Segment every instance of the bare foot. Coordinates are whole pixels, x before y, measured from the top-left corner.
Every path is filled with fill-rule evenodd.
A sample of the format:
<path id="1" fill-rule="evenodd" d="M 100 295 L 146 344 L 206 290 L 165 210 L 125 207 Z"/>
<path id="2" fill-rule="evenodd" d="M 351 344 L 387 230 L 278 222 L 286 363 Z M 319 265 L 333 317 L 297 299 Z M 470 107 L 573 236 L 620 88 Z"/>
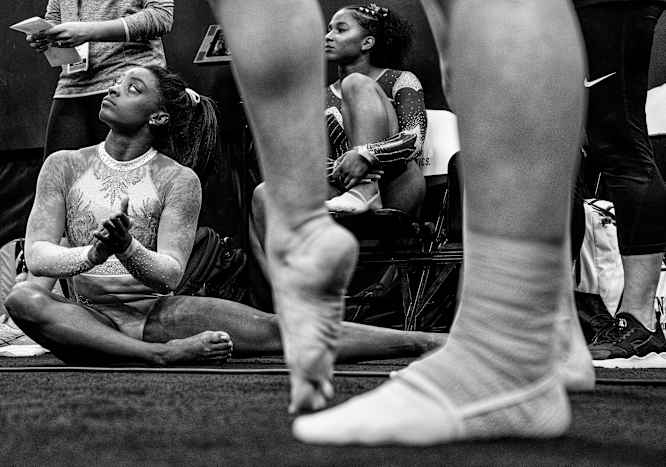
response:
<path id="1" fill-rule="evenodd" d="M 291 403 L 288 411 L 292 413 L 302 410 L 315 410 L 325 407 L 327 399 L 333 396 L 333 388 L 331 382 L 341 319 L 344 312 L 343 296 L 355 267 L 358 251 L 357 241 L 349 232 L 337 224 L 327 215 L 312 220 L 289 234 L 274 232 L 267 240 L 268 256 L 275 306 L 278 313 L 286 361 L 291 371 Z"/>
<path id="2" fill-rule="evenodd" d="M 226 332 L 218 331 L 205 331 L 198 334 L 182 339 L 173 339 L 165 343 L 167 350 L 164 356 L 164 360 L 167 365 L 182 363 L 220 364 L 225 362 L 231 355 L 233 348 L 233 344 L 230 337 Z"/>

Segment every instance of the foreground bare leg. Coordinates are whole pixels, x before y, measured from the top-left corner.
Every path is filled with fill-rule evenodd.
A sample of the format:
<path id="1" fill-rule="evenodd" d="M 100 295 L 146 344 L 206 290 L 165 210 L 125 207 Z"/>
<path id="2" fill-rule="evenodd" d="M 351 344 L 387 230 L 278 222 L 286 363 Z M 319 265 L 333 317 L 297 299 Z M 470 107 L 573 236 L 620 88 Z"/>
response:
<path id="1" fill-rule="evenodd" d="M 55 355 L 69 363 L 104 364 L 117 364 L 140 363 L 152 365 L 164 365 L 197 363 L 208 364 L 220 364 L 227 360 L 231 352 L 232 345 L 227 333 L 207 331 L 162 343 L 148 343 L 125 335 L 77 304 L 66 302 L 42 288 L 30 282 L 23 282 L 14 287 L 7 299 L 6 306 L 13 319 L 29 336 L 41 345 L 51 350 Z"/>
<path id="2" fill-rule="evenodd" d="M 330 381 L 343 309 L 343 295 L 356 263 L 357 243 L 351 234 L 333 222 L 324 206 L 326 195 L 325 164 L 327 142 L 324 117 L 324 58 L 321 46 L 325 26 L 316 0 L 287 0 L 276 2 L 257 0 L 219 0 L 212 2 L 218 20 L 222 23 L 234 56 L 234 69 L 256 142 L 268 196 L 266 251 L 276 310 L 279 315 L 286 360 L 291 369 L 291 411 L 323 407 L 333 391 Z"/>
<path id="3" fill-rule="evenodd" d="M 324 412 L 298 418 L 292 427 L 297 438 L 314 443 L 410 444 L 425 445 L 467 439 L 513 436 L 550 437 L 561 435 L 570 424 L 570 410 L 563 384 L 554 367 L 552 356 L 555 317 L 565 281 L 560 278 L 569 265 L 567 217 L 583 114 L 583 55 L 575 19 L 566 0 L 462 0 L 439 3 L 423 0 L 440 13 L 432 24 L 441 51 L 447 50 L 447 35 L 438 28 L 446 24 L 445 7 L 452 3 L 450 57 L 452 101 L 459 118 L 462 148 L 462 167 L 465 181 L 464 274 L 458 314 L 445 347 L 408 368 L 377 389 Z"/>

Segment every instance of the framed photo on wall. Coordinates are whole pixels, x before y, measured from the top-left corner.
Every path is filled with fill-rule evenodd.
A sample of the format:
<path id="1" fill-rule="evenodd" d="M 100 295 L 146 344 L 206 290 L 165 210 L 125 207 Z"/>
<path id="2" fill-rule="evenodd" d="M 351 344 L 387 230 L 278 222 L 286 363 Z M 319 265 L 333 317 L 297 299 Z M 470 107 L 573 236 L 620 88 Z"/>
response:
<path id="1" fill-rule="evenodd" d="M 196 64 L 207 64 L 231 61 L 231 54 L 226 43 L 223 31 L 219 25 L 210 25 L 206 33 L 203 38 L 197 53 L 193 62 Z"/>

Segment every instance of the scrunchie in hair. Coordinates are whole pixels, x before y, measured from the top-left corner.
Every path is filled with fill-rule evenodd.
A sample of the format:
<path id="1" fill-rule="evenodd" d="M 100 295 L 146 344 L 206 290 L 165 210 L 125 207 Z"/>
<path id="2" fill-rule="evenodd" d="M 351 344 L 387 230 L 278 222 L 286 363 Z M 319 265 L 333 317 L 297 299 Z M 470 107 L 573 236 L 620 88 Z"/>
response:
<path id="1" fill-rule="evenodd" d="M 357 8 L 358 11 L 377 20 L 386 18 L 389 14 L 389 9 L 384 7 L 380 7 L 374 3 L 370 3 L 365 6 L 361 6 Z"/>
<path id="2" fill-rule="evenodd" d="M 191 101 L 193 106 L 195 106 L 199 104 L 201 100 L 200 96 L 197 92 L 190 88 L 185 88 L 185 91 L 188 95 Z"/>

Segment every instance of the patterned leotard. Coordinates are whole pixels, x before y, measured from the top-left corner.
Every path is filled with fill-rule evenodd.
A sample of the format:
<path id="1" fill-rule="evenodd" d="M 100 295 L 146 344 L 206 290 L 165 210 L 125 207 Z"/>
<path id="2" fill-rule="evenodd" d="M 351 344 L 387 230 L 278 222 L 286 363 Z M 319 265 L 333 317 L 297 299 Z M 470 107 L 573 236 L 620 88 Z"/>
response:
<path id="1" fill-rule="evenodd" d="M 128 162 L 117 161 L 107 154 L 102 144 L 76 151 L 62 151 L 51 156 L 46 162 L 59 166 L 54 180 L 62 190 L 62 195 L 65 201 L 65 237 L 70 247 L 80 247 L 92 244 L 94 232 L 102 222 L 119 209 L 121 199 L 125 196 L 129 197 L 128 213 L 132 223 L 129 233 L 148 250 L 156 251 L 160 219 L 166 207 L 180 202 L 183 179 L 197 178 L 192 171 L 152 149 L 141 156 Z M 146 315 L 156 299 L 163 295 L 137 280 L 114 255 L 103 263 L 72 277 L 71 282 L 76 300 L 104 312 L 126 333 L 140 335 Z"/>
<path id="2" fill-rule="evenodd" d="M 386 140 L 369 144 L 369 149 L 385 172 L 385 177 L 390 178 L 403 171 L 407 161 L 417 158 L 421 151 L 426 132 L 426 116 L 423 91 L 421 84 L 417 77 L 411 72 L 389 69 L 385 69 L 376 80 L 376 81 L 392 103 L 398 119 L 399 132 Z M 328 166 L 329 176 L 332 171 L 333 162 L 350 149 L 348 140 L 345 133 L 342 115 L 342 100 L 338 91 L 331 85 L 327 88 L 326 117 L 330 147 Z"/>

